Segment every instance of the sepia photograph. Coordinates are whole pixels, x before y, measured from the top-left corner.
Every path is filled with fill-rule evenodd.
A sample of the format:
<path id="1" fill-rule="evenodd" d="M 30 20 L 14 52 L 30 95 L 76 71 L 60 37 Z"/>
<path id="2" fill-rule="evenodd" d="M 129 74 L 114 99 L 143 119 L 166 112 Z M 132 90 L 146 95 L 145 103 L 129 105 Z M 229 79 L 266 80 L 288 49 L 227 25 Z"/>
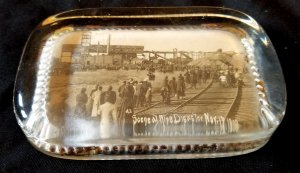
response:
<path id="1" fill-rule="evenodd" d="M 47 116 L 52 125 L 52 139 L 61 140 L 66 144 L 79 143 L 94 143 L 100 140 L 112 140 L 117 139 L 128 140 L 141 139 L 150 140 L 162 137 L 215 136 L 252 132 L 260 129 L 259 118 L 260 111 L 254 79 L 249 72 L 248 60 L 243 46 L 240 39 L 230 32 L 219 30 L 195 28 L 178 28 L 172 29 L 157 28 L 151 29 L 122 29 L 118 30 L 110 29 L 71 32 L 59 38 L 55 46 L 52 65 L 47 102 Z"/>

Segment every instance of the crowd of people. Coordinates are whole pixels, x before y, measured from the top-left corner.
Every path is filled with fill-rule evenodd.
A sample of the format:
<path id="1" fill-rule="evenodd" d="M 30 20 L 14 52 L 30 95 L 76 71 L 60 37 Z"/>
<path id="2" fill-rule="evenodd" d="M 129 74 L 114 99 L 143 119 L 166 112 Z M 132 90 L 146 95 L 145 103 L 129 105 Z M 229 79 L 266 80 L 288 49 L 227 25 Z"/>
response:
<path id="1" fill-rule="evenodd" d="M 191 68 L 186 68 L 186 72 L 183 74 L 179 74 L 176 81 L 176 78 L 174 77 L 170 80 L 169 81 L 168 76 L 166 76 L 163 83 L 163 87 L 161 89 L 162 102 L 166 104 L 170 104 L 170 98 L 174 97 L 177 99 L 183 99 L 185 96 L 185 92 L 189 84 L 190 87 L 195 89 L 203 83 L 204 84 L 212 77 L 211 73 L 212 73 L 210 69 L 205 67 L 201 69 L 201 67 L 189 67 Z"/>
<path id="2" fill-rule="evenodd" d="M 128 136 L 132 135 L 132 131 L 130 125 L 130 117 L 133 115 L 135 106 L 136 108 L 146 107 L 151 105 L 152 97 L 152 87 L 150 81 L 149 83 L 147 78 L 143 81 L 134 81 L 132 78 L 127 81 L 123 81 L 123 83 L 118 89 L 118 96 L 115 90 L 114 92 L 112 86 L 108 86 L 108 90 L 104 91 L 102 86 L 98 85 L 91 91 L 89 95 L 86 92 L 86 88 L 82 88 L 80 93 L 76 97 L 76 104 L 74 113 L 76 117 L 77 116 L 88 118 L 100 118 L 100 133 L 102 138 L 106 138 L 112 136 L 111 128 L 115 128 L 118 132 L 117 134 L 123 134 L 123 136 Z M 117 104 L 117 97 L 118 97 L 119 101 Z"/>
<path id="3" fill-rule="evenodd" d="M 112 127 L 116 127 L 117 119 L 117 109 L 115 105 L 116 101 L 116 93 L 110 85 L 107 90 L 108 91 L 103 91 L 103 90 L 102 86 L 98 85 L 95 86 L 95 87 L 88 96 L 86 93 L 86 88 L 82 88 L 80 93 L 76 96 L 76 104 L 74 112 L 75 117 L 76 116 L 88 118 L 97 118 L 101 117 L 100 124 L 100 133 L 103 138 L 111 137 L 111 132 L 108 130 L 112 128 Z M 102 116 L 99 115 L 104 115 Z"/>
<path id="4" fill-rule="evenodd" d="M 186 81 L 187 84 L 190 84 L 191 89 L 192 88 L 196 88 L 198 83 L 199 86 L 202 83 L 206 83 L 209 78 L 211 78 L 212 70 L 208 67 L 202 67 L 204 68 L 199 67 L 195 67 L 193 68 L 187 69 L 185 74 L 184 74 Z"/>
<path id="5" fill-rule="evenodd" d="M 100 129 L 101 137 L 106 138 L 112 136 L 111 129 L 113 127 L 117 129 L 117 134 L 122 134 L 127 137 L 132 135 L 132 124 L 131 117 L 134 113 L 134 110 L 146 108 L 152 105 L 152 97 L 153 91 L 151 82 L 149 80 L 149 74 L 147 79 L 139 81 L 133 80 L 131 77 L 129 80 L 123 81 L 117 91 L 114 91 L 112 86 L 108 86 L 106 90 L 98 84 L 88 95 L 86 88 L 82 88 L 80 92 L 76 97 L 76 105 L 74 113 L 77 116 L 82 116 L 92 118 L 100 118 Z M 188 87 L 191 89 L 195 89 L 211 80 L 215 82 L 219 82 L 220 87 L 235 87 L 240 84 L 243 84 L 243 77 L 242 73 L 238 71 L 238 69 L 233 70 L 233 69 L 224 70 L 220 69 L 213 69 L 209 67 L 191 67 L 186 69 L 185 73 L 181 73 L 176 77 L 171 77 L 165 76 L 159 89 L 163 104 L 171 104 L 171 98 L 179 99 L 184 99 Z"/>
<path id="6" fill-rule="evenodd" d="M 242 73 L 237 70 L 239 69 L 232 70 L 234 69 L 231 69 L 227 70 L 222 70 L 218 71 L 219 86 L 220 85 L 222 87 L 237 87 L 238 85 L 243 86 L 245 85 L 243 81 L 243 77 L 244 77 Z"/>

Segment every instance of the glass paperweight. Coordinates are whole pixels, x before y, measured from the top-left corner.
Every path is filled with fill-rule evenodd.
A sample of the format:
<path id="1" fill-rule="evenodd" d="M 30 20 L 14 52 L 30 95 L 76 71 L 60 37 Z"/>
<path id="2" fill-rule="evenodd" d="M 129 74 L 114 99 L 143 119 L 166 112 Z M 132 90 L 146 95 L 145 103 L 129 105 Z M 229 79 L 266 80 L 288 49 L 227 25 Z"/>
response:
<path id="1" fill-rule="evenodd" d="M 112 8 L 75 10 L 54 15 L 43 21 L 32 33 L 26 44 L 19 67 L 14 90 L 14 106 L 18 123 L 32 145 L 40 151 L 52 156 L 69 159 L 137 159 L 160 158 L 198 158 L 231 156 L 252 152 L 266 144 L 284 116 L 286 101 L 285 83 L 277 56 L 270 40 L 259 24 L 246 14 L 231 9 L 208 7 L 183 7 L 179 8 Z"/>

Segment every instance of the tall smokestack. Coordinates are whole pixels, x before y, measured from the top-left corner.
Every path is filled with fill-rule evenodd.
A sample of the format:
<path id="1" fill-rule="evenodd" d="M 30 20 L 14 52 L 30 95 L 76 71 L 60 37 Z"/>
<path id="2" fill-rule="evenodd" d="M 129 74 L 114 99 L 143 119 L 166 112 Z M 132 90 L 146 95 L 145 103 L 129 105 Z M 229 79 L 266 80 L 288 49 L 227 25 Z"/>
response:
<path id="1" fill-rule="evenodd" d="M 109 54 L 110 44 L 110 34 L 108 35 L 107 46 L 107 54 Z"/>

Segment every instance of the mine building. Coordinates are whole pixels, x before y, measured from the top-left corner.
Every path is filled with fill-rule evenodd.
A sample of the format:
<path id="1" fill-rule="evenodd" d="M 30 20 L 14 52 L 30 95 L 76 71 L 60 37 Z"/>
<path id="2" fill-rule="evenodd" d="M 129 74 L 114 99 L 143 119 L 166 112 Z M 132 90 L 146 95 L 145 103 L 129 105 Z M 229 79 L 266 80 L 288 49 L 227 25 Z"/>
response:
<path id="1" fill-rule="evenodd" d="M 64 44 L 62 47 L 60 62 L 64 63 L 79 64 L 86 67 L 94 67 L 113 66 L 125 64 L 131 62 L 131 60 L 139 61 L 141 60 L 137 60 L 138 54 L 142 54 L 144 51 L 144 46 L 132 45 L 110 45 L 110 35 L 106 45 L 100 44 L 99 43 L 95 45 L 90 44 L 91 40 L 89 33 L 83 33 L 81 44 Z"/>
<path id="2" fill-rule="evenodd" d="M 114 45 L 110 43 L 110 34 L 107 38 L 107 42 L 94 44 L 91 44 L 91 32 L 83 32 L 82 35 L 81 42 L 77 44 L 63 44 L 60 58 L 57 58 L 59 63 L 58 63 L 57 67 L 62 69 L 67 67 L 73 71 L 102 69 L 102 68 L 114 70 L 123 69 L 146 69 L 153 68 L 158 69 L 161 71 L 171 72 L 174 70 L 183 70 L 187 66 L 207 66 L 211 64 L 221 63 L 227 65 L 227 66 L 232 64 L 231 62 L 236 55 L 235 52 L 224 52 L 220 49 L 215 52 L 205 52 L 199 51 L 195 52 L 191 51 L 181 51 L 176 49 L 165 51 L 144 50 L 144 45 Z"/>

